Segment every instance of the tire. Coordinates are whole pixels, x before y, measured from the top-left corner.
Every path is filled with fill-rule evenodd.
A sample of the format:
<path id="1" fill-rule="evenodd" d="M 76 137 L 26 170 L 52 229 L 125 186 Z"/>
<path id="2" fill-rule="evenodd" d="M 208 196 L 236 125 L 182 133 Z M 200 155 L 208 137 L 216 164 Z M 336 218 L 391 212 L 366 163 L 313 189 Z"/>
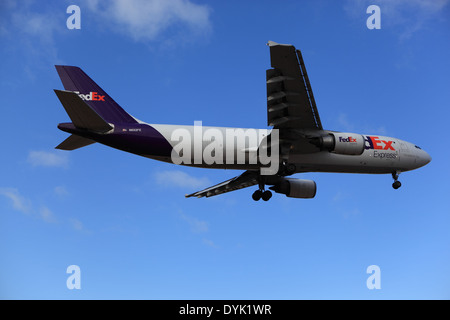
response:
<path id="1" fill-rule="evenodd" d="M 393 188 L 396 189 L 400 188 L 401 186 L 401 182 L 399 181 L 395 181 L 392 185 Z"/>
<path id="2" fill-rule="evenodd" d="M 252 199 L 255 201 L 259 201 L 261 198 L 263 193 L 259 190 L 256 190 L 252 195 Z"/>
<path id="3" fill-rule="evenodd" d="M 272 195 L 271 191 L 267 190 L 262 193 L 262 198 L 264 201 L 268 201 L 272 196 Z"/>

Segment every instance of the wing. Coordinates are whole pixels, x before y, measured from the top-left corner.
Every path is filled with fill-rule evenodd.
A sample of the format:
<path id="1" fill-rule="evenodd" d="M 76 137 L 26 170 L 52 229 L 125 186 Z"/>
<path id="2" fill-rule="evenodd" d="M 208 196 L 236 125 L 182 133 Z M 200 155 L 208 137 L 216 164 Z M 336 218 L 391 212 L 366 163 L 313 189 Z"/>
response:
<path id="1" fill-rule="evenodd" d="M 300 51 L 296 49 L 293 45 L 285 45 L 269 41 L 272 69 L 268 69 L 266 73 L 267 89 L 268 125 L 278 129 L 286 128 L 299 129 L 315 129 L 322 130 L 322 126 L 302 56 Z"/>
<path id="2" fill-rule="evenodd" d="M 187 197 L 195 197 L 199 198 L 204 197 L 209 197 L 221 194 L 240 189 L 244 188 L 258 184 L 257 177 L 257 172 L 248 170 L 241 174 L 241 175 L 223 182 L 216 185 L 194 193 L 184 196 Z"/>

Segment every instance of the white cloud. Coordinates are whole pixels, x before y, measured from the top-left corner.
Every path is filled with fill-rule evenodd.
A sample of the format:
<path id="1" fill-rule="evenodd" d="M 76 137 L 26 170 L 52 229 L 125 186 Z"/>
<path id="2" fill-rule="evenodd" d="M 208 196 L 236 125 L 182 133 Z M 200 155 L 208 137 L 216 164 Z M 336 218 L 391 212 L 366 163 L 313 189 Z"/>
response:
<path id="1" fill-rule="evenodd" d="M 354 130 L 354 126 L 353 125 L 348 119 L 348 118 L 347 114 L 343 113 L 340 113 L 336 119 L 339 126 L 340 130 L 345 131 L 352 131 Z"/>
<path id="2" fill-rule="evenodd" d="M 0 187 L 0 195 L 10 200 L 14 210 L 21 212 L 31 217 L 37 218 L 42 220 L 47 223 L 57 223 L 58 219 L 53 212 L 47 205 L 43 205 L 38 209 L 34 206 L 33 208 L 31 201 L 26 197 L 19 193 L 18 189 L 14 188 L 4 187 Z M 81 221 L 77 219 L 73 218 L 66 221 L 71 225 L 74 230 L 78 231 L 89 232 L 83 225 Z M 193 221 L 192 228 L 200 228 L 201 231 L 201 224 L 196 227 L 195 225 L 195 221 Z"/>
<path id="3" fill-rule="evenodd" d="M 350 219 L 358 216 L 362 213 L 361 212 L 358 208 L 352 208 L 354 209 L 347 210 L 343 213 L 343 217 L 346 219 Z"/>
<path id="4" fill-rule="evenodd" d="M 1 195 L 11 200 L 13 208 L 18 211 L 28 214 L 31 210 L 31 206 L 30 201 L 21 195 L 19 193 L 17 189 L 13 188 L 0 188 L 0 195 Z"/>
<path id="5" fill-rule="evenodd" d="M 332 199 L 334 202 L 339 201 L 344 197 L 342 191 L 338 191 L 333 197 Z"/>
<path id="6" fill-rule="evenodd" d="M 55 194 L 61 197 L 66 196 L 69 194 L 69 193 L 65 187 L 63 186 L 56 186 L 54 189 Z"/>
<path id="7" fill-rule="evenodd" d="M 201 188 L 206 186 L 210 184 L 209 179 L 207 178 L 200 178 L 191 176 L 183 171 L 175 170 L 168 170 L 164 171 L 160 171 L 155 174 L 157 184 L 164 186 L 173 186 L 185 188 Z"/>
<path id="8" fill-rule="evenodd" d="M 24 1 L 2 0 L 0 5 L 1 15 L 0 25 L 3 30 L 3 35 L 10 35 L 17 43 L 18 39 L 17 35 L 28 35 L 38 40 L 43 44 L 49 44 L 54 42 L 54 37 L 55 33 L 64 30 L 65 26 L 65 16 L 61 16 L 55 7 L 56 6 L 44 6 L 41 1 L 31 0 Z"/>
<path id="9" fill-rule="evenodd" d="M 205 245 L 213 248 L 217 248 L 217 246 L 213 241 L 209 239 L 203 238 L 202 241 L 204 245 L 205 243 Z"/>
<path id="10" fill-rule="evenodd" d="M 207 222 L 205 221 L 200 220 L 194 217 L 188 216 L 184 214 L 181 214 L 181 218 L 188 223 L 192 232 L 197 233 L 204 233 L 209 231 L 209 226 Z"/>
<path id="11" fill-rule="evenodd" d="M 42 151 L 30 151 L 28 157 L 27 161 L 33 166 L 57 167 L 68 167 L 68 158 L 66 154 L 52 152 Z"/>
<path id="12" fill-rule="evenodd" d="M 61 34 L 65 28 L 65 16 L 58 12 L 56 6 L 46 6 L 40 1 L 31 0 L 25 1 L 2 0 L 0 7 L 0 38 L 4 46 L 9 48 L 8 53 L 17 52 L 15 56 L 20 55 L 21 67 L 24 73 L 34 81 L 38 78 L 33 70 L 37 67 L 40 68 L 48 68 L 48 64 L 53 64 L 58 61 L 57 52 L 57 45 L 55 39 L 56 34 Z"/>
<path id="13" fill-rule="evenodd" d="M 346 113 L 340 113 L 335 119 L 336 124 L 338 128 L 338 130 L 342 131 L 351 132 L 355 132 L 363 134 L 371 134 L 386 135 L 389 133 L 384 126 L 375 127 L 365 123 L 357 122 L 351 122 L 348 117 Z"/>
<path id="14" fill-rule="evenodd" d="M 53 223 L 57 221 L 52 211 L 46 206 L 42 206 L 38 211 L 36 216 L 36 209 L 34 211 L 30 200 L 25 197 L 19 193 L 18 189 L 14 188 L 0 188 L 0 195 L 1 195 L 7 198 L 11 201 L 13 209 L 20 212 L 37 217 L 48 223 Z"/>
<path id="15" fill-rule="evenodd" d="M 53 213 L 48 207 L 44 206 L 42 208 L 41 206 L 39 213 L 41 218 L 46 222 L 51 223 L 55 223 L 56 221 L 56 219 Z"/>
<path id="16" fill-rule="evenodd" d="M 450 1 L 450 0 L 364 0 L 347 0 L 344 6 L 344 10 L 351 16 L 358 19 L 363 18 L 367 19 L 369 16 L 366 12 L 367 7 L 373 4 L 379 6 L 381 11 L 381 29 L 390 28 L 398 32 L 400 40 L 408 39 L 416 32 L 422 29 L 427 22 L 438 18 Z"/>
<path id="17" fill-rule="evenodd" d="M 49 13 L 38 13 L 25 10 L 26 11 L 20 10 L 21 11 L 14 12 L 11 16 L 11 22 L 18 32 L 22 33 L 22 34 L 31 36 L 36 39 L 37 39 L 43 44 L 54 44 L 54 35 L 57 30 L 62 28 L 58 26 L 57 22 L 54 18 L 54 15 Z"/>
<path id="18" fill-rule="evenodd" d="M 140 41 L 149 41 L 154 40 L 163 35 L 166 40 L 167 34 L 170 28 L 171 35 L 183 34 L 183 38 L 209 33 L 211 29 L 210 14 L 210 7 L 193 3 L 189 0 L 119 0 L 103 1 L 86 1 L 86 7 L 99 16 L 102 21 L 109 21 L 116 31 L 124 32 L 135 40 Z"/>
<path id="19" fill-rule="evenodd" d="M 81 231 L 85 230 L 83 225 L 81 221 L 77 219 L 73 218 L 69 219 L 69 221 L 74 230 Z"/>
<path id="20" fill-rule="evenodd" d="M 187 43 L 200 37 L 210 34 L 212 28 L 210 18 L 211 9 L 206 5 L 196 4 L 188 0 L 85 0 L 78 4 L 81 10 L 81 31 L 85 30 L 90 33 L 105 30 L 123 34 L 137 41 L 145 42 L 158 40 L 160 46 L 165 46 L 171 48 L 181 43 Z M 58 40 L 63 36 L 80 34 L 79 31 L 68 30 L 66 22 L 70 15 L 65 10 L 72 3 L 64 1 L 55 5 L 45 1 L 29 0 L 18 1 L 12 0 L 0 0 L 0 35 L 3 51 L 7 53 L 2 59 L 7 62 L 20 60 L 20 70 L 29 80 L 38 81 L 38 70 L 48 70 L 49 65 L 60 64 Z M 15 86 L 22 85 L 17 82 Z"/>

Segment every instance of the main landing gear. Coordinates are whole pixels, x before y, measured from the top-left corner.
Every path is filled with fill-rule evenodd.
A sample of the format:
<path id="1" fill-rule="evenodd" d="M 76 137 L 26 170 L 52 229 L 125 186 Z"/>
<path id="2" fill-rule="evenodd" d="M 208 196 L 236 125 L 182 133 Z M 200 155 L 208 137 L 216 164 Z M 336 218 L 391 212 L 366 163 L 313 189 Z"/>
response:
<path id="1" fill-rule="evenodd" d="M 268 190 L 265 190 L 265 186 L 266 182 L 269 182 L 266 177 L 259 174 L 258 179 L 259 189 L 255 191 L 252 195 L 252 199 L 258 202 L 261 198 L 264 201 L 269 201 L 272 196 L 272 192 Z M 286 161 L 283 161 L 278 171 L 277 175 L 282 177 L 291 175 L 298 171 L 295 165 L 291 163 L 287 163 Z M 269 185 L 272 185 L 273 183 L 269 183 Z M 273 182 L 273 180 L 269 180 L 271 181 Z"/>
<path id="2" fill-rule="evenodd" d="M 265 190 L 265 186 L 264 182 L 260 182 L 259 185 L 259 189 L 255 191 L 252 195 L 252 199 L 255 201 L 259 201 L 261 199 L 264 201 L 268 201 L 272 196 L 272 192 L 268 190 Z M 260 179 L 262 180 L 261 177 Z"/>
<path id="3" fill-rule="evenodd" d="M 401 172 L 395 171 L 397 172 L 393 172 L 392 174 L 393 180 L 394 178 L 394 183 L 392 185 L 393 188 L 396 189 L 400 188 L 401 187 L 401 183 L 402 182 L 398 181 L 398 177 L 400 173 Z"/>
<path id="4" fill-rule="evenodd" d="M 253 200 L 258 201 L 261 199 L 265 201 L 268 201 L 272 196 L 272 192 L 268 190 L 256 190 L 252 195 Z"/>

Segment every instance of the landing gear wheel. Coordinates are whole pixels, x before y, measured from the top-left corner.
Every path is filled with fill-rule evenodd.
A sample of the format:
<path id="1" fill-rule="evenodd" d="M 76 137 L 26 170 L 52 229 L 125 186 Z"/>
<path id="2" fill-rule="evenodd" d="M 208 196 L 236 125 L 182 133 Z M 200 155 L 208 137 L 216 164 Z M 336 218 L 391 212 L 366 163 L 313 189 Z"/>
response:
<path id="1" fill-rule="evenodd" d="M 401 186 L 401 182 L 399 181 L 395 181 L 392 185 L 393 188 L 396 189 L 400 188 Z"/>
<path id="2" fill-rule="evenodd" d="M 263 199 L 263 201 L 268 201 L 272 196 L 272 192 L 268 190 L 265 190 L 265 177 L 260 175 L 258 175 L 258 185 L 259 187 L 252 195 L 253 200 L 258 201 L 261 199 Z"/>
<path id="3" fill-rule="evenodd" d="M 262 193 L 262 198 L 264 201 L 268 201 L 272 196 L 272 195 L 271 191 L 267 190 Z"/>
<path id="4" fill-rule="evenodd" d="M 259 201 L 263 195 L 263 192 L 259 191 L 261 190 L 256 190 L 252 195 L 252 199 L 255 201 Z"/>
<path id="5" fill-rule="evenodd" d="M 393 179 L 395 180 L 393 184 L 392 185 L 393 188 L 396 189 L 397 189 L 401 187 L 401 183 L 398 179 L 400 172 L 398 171 L 394 172 L 392 174 Z"/>

